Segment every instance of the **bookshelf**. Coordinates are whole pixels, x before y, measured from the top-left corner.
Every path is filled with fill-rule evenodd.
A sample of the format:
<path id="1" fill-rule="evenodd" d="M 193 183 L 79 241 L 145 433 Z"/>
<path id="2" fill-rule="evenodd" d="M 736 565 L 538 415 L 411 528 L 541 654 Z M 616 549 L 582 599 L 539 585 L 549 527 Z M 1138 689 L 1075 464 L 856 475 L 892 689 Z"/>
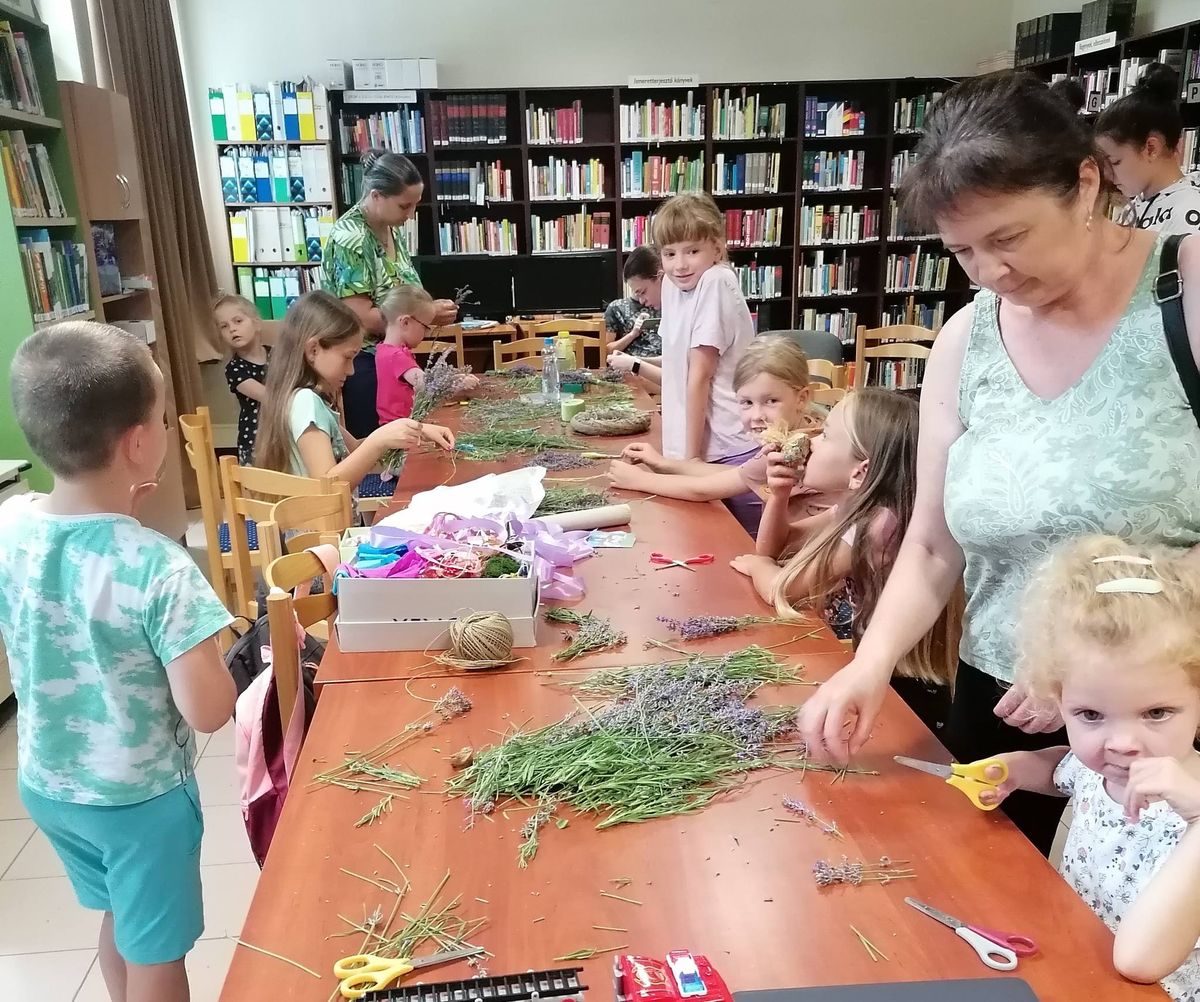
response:
<path id="1" fill-rule="evenodd" d="M 89 282 L 86 229 L 81 216 L 67 132 L 63 127 L 62 112 L 49 31 L 43 21 L 0 0 L 0 21 L 6 21 L 20 50 L 20 90 L 12 66 L 7 63 L 0 90 L 0 140 L 5 202 L 0 210 L 0 283 L 7 291 L 0 299 L 0 367 L 9 372 L 16 348 L 36 328 L 63 318 L 93 319 L 97 316 Z M 32 460 L 29 481 L 36 490 L 49 488 L 50 475 L 31 454 L 15 421 L 8 393 L 0 401 L 0 458 Z M 0 58 L 9 59 L 6 39 L 0 50 Z M 63 269 L 56 275 L 47 271 L 57 264 Z"/>

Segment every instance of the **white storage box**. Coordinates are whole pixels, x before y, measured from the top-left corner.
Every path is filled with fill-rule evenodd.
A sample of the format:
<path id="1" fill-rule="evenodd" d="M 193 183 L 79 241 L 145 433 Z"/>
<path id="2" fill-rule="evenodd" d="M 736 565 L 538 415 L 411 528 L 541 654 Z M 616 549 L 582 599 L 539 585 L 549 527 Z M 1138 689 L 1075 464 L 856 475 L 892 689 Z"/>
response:
<path id="1" fill-rule="evenodd" d="M 338 613 L 336 622 L 339 647 L 346 652 L 374 652 L 412 650 L 445 650 L 449 644 L 449 625 L 460 616 L 473 612 L 499 612 L 508 618 L 514 631 L 514 648 L 536 646 L 536 620 L 539 598 L 539 581 L 531 566 L 525 576 L 513 578 L 422 579 L 386 578 L 340 578 L 337 583 Z M 524 556 L 532 560 L 532 546 L 527 544 Z"/>

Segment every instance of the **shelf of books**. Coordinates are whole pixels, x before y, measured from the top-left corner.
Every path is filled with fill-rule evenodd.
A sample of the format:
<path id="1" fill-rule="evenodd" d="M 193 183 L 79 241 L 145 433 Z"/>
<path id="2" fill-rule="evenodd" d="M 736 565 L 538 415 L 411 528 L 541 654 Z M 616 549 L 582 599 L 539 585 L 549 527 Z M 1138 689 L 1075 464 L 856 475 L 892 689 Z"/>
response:
<path id="1" fill-rule="evenodd" d="M 60 100 L 48 27 L 37 17 L 0 1 L 0 167 L 3 173 L 6 204 L 0 215 L 0 283 L 9 293 L 0 297 L 0 367 L 8 372 L 15 349 L 36 327 L 64 319 L 93 319 L 97 313 L 91 300 L 88 263 L 67 137 L 62 127 Z M 28 448 L 16 426 L 7 393 L 0 403 L 0 455 L 29 457 Z M 32 481 L 38 487 L 48 486 L 45 471 L 35 466 Z"/>
<path id="2" fill-rule="evenodd" d="M 328 90 L 322 85 L 304 79 L 208 88 L 211 130 L 217 156 L 233 269 L 234 288 L 256 304 L 265 319 L 281 319 L 288 305 L 304 292 L 319 285 L 318 267 L 325 242 L 335 219 L 336 196 Z M 367 149 L 374 145 L 403 144 L 413 136 L 413 123 L 399 112 L 344 118 L 338 122 L 339 141 L 349 150 Z"/>

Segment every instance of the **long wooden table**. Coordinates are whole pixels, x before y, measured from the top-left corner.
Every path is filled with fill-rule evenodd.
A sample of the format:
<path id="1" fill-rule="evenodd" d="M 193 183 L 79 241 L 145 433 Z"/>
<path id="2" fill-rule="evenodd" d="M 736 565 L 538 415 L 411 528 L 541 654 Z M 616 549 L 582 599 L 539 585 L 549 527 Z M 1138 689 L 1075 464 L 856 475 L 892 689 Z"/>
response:
<path id="1" fill-rule="evenodd" d="M 495 975 L 561 965 L 553 959 L 579 949 L 620 947 L 654 956 L 682 947 L 708 954 L 733 989 L 994 976 L 954 934 L 902 903 L 909 893 L 968 921 L 1031 935 L 1043 950 L 1017 969 L 1045 1002 L 1166 998 L 1159 988 L 1130 985 L 1112 970 L 1112 934 L 1000 812 L 978 812 L 957 790 L 891 763 L 893 753 L 945 761 L 950 757 L 899 698 L 889 692 L 871 742 L 855 765 L 880 773 L 833 782 L 829 773 L 763 773 L 699 813 L 597 832 L 592 818 L 571 816 L 568 828 L 543 828 L 540 851 L 527 870 L 517 868 L 517 851 L 526 809 L 496 815 L 466 830 L 464 804 L 439 792 L 452 773 L 447 757 L 465 745 L 481 749 L 514 727 L 535 727 L 560 718 L 574 706 L 559 672 L 674 657 L 669 651 L 640 649 L 643 637 L 666 636 L 655 616 L 759 612 L 746 581 L 726 566 L 728 557 L 748 549 L 748 538 L 723 508 L 657 500 L 635 504 L 636 549 L 607 552 L 579 565 L 589 588 L 583 606 L 608 614 L 630 636 L 626 650 L 562 666 L 549 660 L 562 641 L 551 631 L 524 666 L 502 672 L 426 677 L 420 653 L 345 655 L 331 645 L 320 672 L 325 685 L 281 821 L 243 931 L 243 940 L 314 968 L 321 980 L 246 948 L 236 950 L 221 1001 L 326 1000 L 335 988 L 333 961 L 360 948 L 362 937 L 332 938 L 379 905 L 387 915 L 395 898 L 344 870 L 374 878 L 395 876 L 381 848 L 395 858 L 413 885 L 404 907 L 411 915 L 449 870 L 445 900 L 461 894 L 463 915 L 490 920 L 475 939 L 492 953 L 485 966 Z M 465 690 L 475 708 L 413 744 L 394 761 L 427 781 L 374 826 L 352 827 L 378 798 L 338 788 L 308 786 L 313 776 L 341 762 L 345 751 L 372 747 L 420 716 L 453 683 Z M 843 853 L 855 859 L 908 859 L 918 876 L 887 885 L 817 889 L 810 870 L 817 858 L 838 861 Z M 824 631 L 777 649 L 815 682 L 845 664 L 848 654 Z M 460 462 L 453 474 L 445 457 L 419 456 L 404 473 L 405 494 L 497 468 Z M 769 625 L 689 647 L 713 650 L 782 643 L 809 630 Z M 846 834 L 840 843 L 805 825 L 780 821 L 783 794 L 799 796 Z M 655 572 L 645 560 L 651 548 L 686 556 L 704 549 L 718 557 L 711 568 Z M 593 1000 L 609 998 L 611 953 L 582 962 Z M 762 691 L 765 702 L 801 703 L 807 690 L 793 686 Z M 873 963 L 849 927 L 853 924 L 890 958 Z M 462 964 L 433 971 L 424 981 L 471 976 Z M 603 897 L 619 877 L 633 882 L 615 893 L 643 902 L 638 906 Z"/>

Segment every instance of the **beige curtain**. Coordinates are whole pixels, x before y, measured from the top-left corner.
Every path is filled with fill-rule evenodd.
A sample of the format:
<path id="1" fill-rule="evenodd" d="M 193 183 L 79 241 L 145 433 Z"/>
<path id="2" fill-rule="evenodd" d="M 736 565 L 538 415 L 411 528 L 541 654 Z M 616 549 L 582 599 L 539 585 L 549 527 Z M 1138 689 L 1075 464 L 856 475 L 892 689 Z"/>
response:
<path id="1" fill-rule="evenodd" d="M 129 98 L 144 188 L 177 410 L 189 414 L 203 403 L 198 361 L 220 358 L 212 331 L 210 304 L 216 281 L 200 195 L 188 111 L 170 0 L 90 0 L 89 7 L 98 83 L 122 92 Z"/>

